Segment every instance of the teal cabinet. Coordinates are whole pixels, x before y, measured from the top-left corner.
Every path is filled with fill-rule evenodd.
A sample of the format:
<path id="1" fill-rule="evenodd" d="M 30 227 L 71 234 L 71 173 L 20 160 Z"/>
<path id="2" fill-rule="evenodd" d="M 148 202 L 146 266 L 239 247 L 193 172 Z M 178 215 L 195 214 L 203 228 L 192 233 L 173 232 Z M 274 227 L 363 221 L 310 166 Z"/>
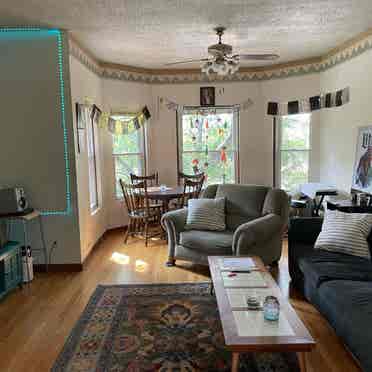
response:
<path id="1" fill-rule="evenodd" d="M 15 242 L 9 242 L 0 249 L 0 299 L 4 297 L 7 293 L 18 286 L 22 285 L 23 281 L 22 272 L 23 274 L 22 265 L 22 260 L 21 247 L 19 243 Z"/>

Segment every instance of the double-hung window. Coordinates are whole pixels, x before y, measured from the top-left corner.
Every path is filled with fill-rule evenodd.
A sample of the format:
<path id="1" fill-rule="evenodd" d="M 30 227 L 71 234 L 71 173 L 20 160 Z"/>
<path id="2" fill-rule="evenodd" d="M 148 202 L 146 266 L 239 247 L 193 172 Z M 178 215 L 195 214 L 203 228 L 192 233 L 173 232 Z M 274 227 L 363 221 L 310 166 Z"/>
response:
<path id="1" fill-rule="evenodd" d="M 239 111 L 232 107 L 215 107 L 211 108 L 195 107 L 186 107 L 178 118 L 178 170 L 186 174 L 195 174 L 203 171 L 207 175 L 206 184 L 219 183 L 234 183 L 239 182 L 238 136 L 239 118 Z"/>
<path id="2" fill-rule="evenodd" d="M 295 115 L 284 116 L 276 120 L 277 133 L 276 166 L 276 182 L 279 187 L 289 192 L 293 192 L 297 190 L 301 184 L 309 182 L 310 157 L 311 149 L 311 114 L 299 114 Z"/>
<path id="3" fill-rule="evenodd" d="M 83 112 L 85 116 L 86 129 L 87 137 L 87 145 L 88 165 L 89 185 L 90 207 L 91 212 L 94 212 L 99 207 L 98 178 L 97 158 L 98 146 L 98 127 L 96 117 L 92 117 L 92 111 L 89 109 L 84 109 Z"/>
<path id="4" fill-rule="evenodd" d="M 142 175 L 146 175 L 146 131 L 145 126 L 142 126 L 137 130 L 130 126 L 127 133 L 119 134 L 113 134 L 113 155 L 115 171 L 115 194 L 117 198 L 122 198 L 122 192 L 119 180 L 121 179 L 125 182 L 130 182 L 130 174 Z M 111 117 L 116 120 L 127 121 L 133 118 L 133 115 L 116 115 Z"/>

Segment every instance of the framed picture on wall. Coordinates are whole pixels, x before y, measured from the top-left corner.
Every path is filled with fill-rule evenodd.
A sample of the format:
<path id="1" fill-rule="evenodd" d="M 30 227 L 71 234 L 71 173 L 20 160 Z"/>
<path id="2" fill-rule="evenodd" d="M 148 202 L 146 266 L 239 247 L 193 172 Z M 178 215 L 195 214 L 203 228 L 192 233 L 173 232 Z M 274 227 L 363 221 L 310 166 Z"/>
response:
<path id="1" fill-rule="evenodd" d="M 368 193 L 372 193 L 372 169 L 371 165 L 372 159 L 372 126 L 368 126 L 364 127 L 359 127 L 358 131 L 356 149 L 356 153 L 353 172 L 352 185 L 352 189 Z"/>
<path id="2" fill-rule="evenodd" d="M 200 105 L 203 106 L 215 106 L 215 87 L 201 87 L 200 90 Z"/>

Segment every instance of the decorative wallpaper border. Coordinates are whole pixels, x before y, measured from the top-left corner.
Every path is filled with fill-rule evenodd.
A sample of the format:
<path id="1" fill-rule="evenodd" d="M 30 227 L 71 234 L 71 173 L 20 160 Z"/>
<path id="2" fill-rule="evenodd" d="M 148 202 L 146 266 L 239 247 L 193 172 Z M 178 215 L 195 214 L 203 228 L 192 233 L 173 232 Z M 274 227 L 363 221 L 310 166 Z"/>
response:
<path id="1" fill-rule="evenodd" d="M 110 79 L 133 82 L 139 82 L 149 84 L 177 84 L 200 83 L 223 82 L 237 82 L 260 81 L 285 78 L 304 75 L 324 71 L 353 58 L 372 48 L 372 29 L 364 33 L 336 48 L 326 55 L 322 57 L 289 63 L 257 68 L 243 68 L 231 77 L 209 77 L 196 70 L 190 70 L 186 72 L 166 72 L 159 70 L 150 70 L 112 65 L 99 62 L 88 52 L 81 48 L 79 44 L 70 36 L 70 53 L 94 73 L 103 78 Z"/>

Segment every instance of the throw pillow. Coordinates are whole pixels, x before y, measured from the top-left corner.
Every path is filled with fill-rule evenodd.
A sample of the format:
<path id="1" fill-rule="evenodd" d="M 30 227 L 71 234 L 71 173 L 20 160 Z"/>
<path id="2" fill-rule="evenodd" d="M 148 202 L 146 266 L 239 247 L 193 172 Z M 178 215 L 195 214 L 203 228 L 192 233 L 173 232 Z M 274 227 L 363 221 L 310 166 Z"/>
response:
<path id="1" fill-rule="evenodd" d="M 191 230 L 201 230 L 222 231 L 226 229 L 225 218 L 225 198 L 205 199 L 202 198 L 198 199 L 188 199 L 188 211 L 186 224 L 184 229 Z"/>
<path id="2" fill-rule="evenodd" d="M 337 211 L 327 211 L 325 215 L 321 232 L 319 235 L 315 244 L 315 248 L 324 250 L 352 255 L 370 259 L 371 256 L 367 239 L 372 227 L 372 214 L 356 213 L 345 213 L 335 210 Z"/>

